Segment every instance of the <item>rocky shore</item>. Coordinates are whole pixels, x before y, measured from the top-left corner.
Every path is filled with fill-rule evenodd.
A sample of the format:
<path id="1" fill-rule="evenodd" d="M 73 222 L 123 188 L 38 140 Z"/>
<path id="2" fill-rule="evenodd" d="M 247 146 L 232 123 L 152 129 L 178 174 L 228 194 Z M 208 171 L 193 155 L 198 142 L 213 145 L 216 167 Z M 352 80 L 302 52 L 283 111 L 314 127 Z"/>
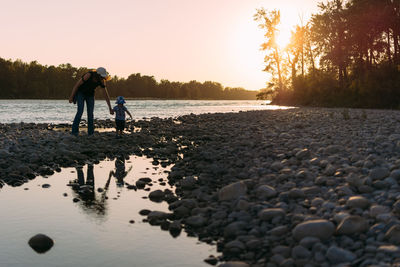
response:
<path id="1" fill-rule="evenodd" d="M 65 125 L 25 124 L 0 124 L 0 186 L 5 183 L 14 186 L 19 186 L 38 175 L 50 175 L 62 167 L 72 166 L 90 161 L 95 163 L 103 159 L 135 154 L 151 157 L 154 165 L 167 165 L 174 164 L 168 177 L 170 183 L 176 186 L 175 193 L 168 190 L 150 192 L 149 198 L 168 201 L 170 212 L 152 211 L 143 212 L 145 220 L 173 233 L 180 232 L 183 228 L 188 234 L 197 236 L 201 241 L 216 244 L 221 256 L 212 256 L 204 260 L 210 264 L 222 262 L 222 266 L 400 266 L 400 112 L 383 110 L 312 109 L 299 109 L 182 116 L 174 119 L 152 119 L 132 122 L 129 127 L 133 132 L 117 140 L 112 132 L 101 132 L 89 137 L 85 136 L 75 137 L 64 131 Z M 112 121 L 97 121 L 97 127 L 113 127 Z M 138 189 L 140 184 L 147 181 L 138 180 Z"/>

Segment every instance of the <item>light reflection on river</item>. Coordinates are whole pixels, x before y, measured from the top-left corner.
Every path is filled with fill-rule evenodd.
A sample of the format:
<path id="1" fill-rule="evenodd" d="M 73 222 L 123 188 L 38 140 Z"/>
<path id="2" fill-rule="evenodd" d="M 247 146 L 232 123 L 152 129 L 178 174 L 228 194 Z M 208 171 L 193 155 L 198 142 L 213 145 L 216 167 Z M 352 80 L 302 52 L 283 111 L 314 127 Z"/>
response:
<path id="1" fill-rule="evenodd" d="M 267 105 L 265 101 L 247 100 L 152 100 L 127 100 L 126 106 L 132 114 L 134 119 L 138 119 L 156 117 L 164 118 L 171 117 L 175 117 L 192 113 L 195 114 L 224 112 L 235 112 L 253 110 L 267 110 L 286 109 L 290 107 Z M 76 113 L 76 105 L 69 104 L 67 100 L 0 100 L 0 123 L 17 123 L 21 122 L 48 123 L 71 123 Z M 108 110 L 105 100 L 96 100 L 95 109 L 95 119 L 113 119 Z M 86 110 L 81 118 L 86 119 Z"/>
<path id="2" fill-rule="evenodd" d="M 157 183 L 159 178 L 166 178 L 165 169 L 153 166 L 150 159 L 132 156 L 124 165 L 124 173 L 118 172 L 114 161 L 105 161 L 93 166 L 94 185 L 96 189 L 93 195 L 85 195 L 66 184 L 81 182 L 91 184 L 91 171 L 87 164 L 82 169 L 68 168 L 47 178 L 39 177 L 19 187 L 4 186 L 0 191 L 1 214 L 0 227 L 0 266 L 85 266 L 89 267 L 112 266 L 208 266 L 202 261 L 211 254 L 216 255 L 215 246 L 199 243 L 196 238 L 187 237 L 184 232 L 175 239 L 168 232 L 163 231 L 157 226 L 152 226 L 141 221 L 144 217 L 137 214 L 141 209 L 160 210 L 167 211 L 167 202 L 155 203 L 143 198 L 150 192 L 142 190 L 129 190 L 125 185 L 134 183 L 140 177 L 150 177 L 154 182 L 151 190 L 168 188 L 174 190 L 169 185 L 161 186 Z M 36 254 L 26 242 L 37 233 L 43 233 L 53 238 L 55 244 L 46 254 Z M 42 188 L 42 184 L 50 184 L 50 188 Z M 74 197 L 79 197 L 81 201 L 74 203 Z M 136 222 L 131 225 L 130 220 Z"/>

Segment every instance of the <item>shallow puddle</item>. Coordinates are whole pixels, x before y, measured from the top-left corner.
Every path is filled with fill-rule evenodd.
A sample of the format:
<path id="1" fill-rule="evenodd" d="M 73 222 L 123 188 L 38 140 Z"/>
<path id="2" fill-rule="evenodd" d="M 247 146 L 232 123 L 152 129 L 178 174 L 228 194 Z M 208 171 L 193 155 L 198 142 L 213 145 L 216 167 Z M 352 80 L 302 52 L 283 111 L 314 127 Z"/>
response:
<path id="1" fill-rule="evenodd" d="M 151 191 L 160 188 L 174 190 L 167 182 L 165 186 L 160 185 L 160 177 L 166 182 L 167 169 L 151 165 L 152 159 L 133 156 L 124 162 L 107 160 L 95 165 L 87 165 L 80 168 L 67 168 L 47 178 L 39 177 L 19 187 L 4 186 L 0 191 L 0 209 L 1 213 L 0 228 L 0 266 L 158 266 L 208 266 L 202 261 L 211 254 L 216 255 L 216 247 L 198 242 L 197 238 L 188 237 L 184 232 L 176 238 L 172 237 L 168 231 L 162 231 L 159 226 L 152 226 L 142 221 L 145 217 L 138 214 L 141 209 L 168 211 L 167 202 L 156 203 L 147 199 L 149 191 L 128 189 L 127 185 L 134 185 L 139 178 L 148 177 L 153 180 Z M 44 254 L 38 254 L 27 243 L 30 238 L 39 233 L 46 234 L 54 240 L 54 246 Z M 87 190 L 94 185 L 95 191 Z M 81 200 L 74 203 L 74 198 Z"/>

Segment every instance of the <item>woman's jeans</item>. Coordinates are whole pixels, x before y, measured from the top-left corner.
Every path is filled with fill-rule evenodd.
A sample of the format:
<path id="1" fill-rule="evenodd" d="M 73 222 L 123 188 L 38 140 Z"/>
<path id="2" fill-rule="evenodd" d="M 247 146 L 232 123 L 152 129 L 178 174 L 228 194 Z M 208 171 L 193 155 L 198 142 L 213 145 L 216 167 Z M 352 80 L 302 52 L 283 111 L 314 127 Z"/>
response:
<path id="1" fill-rule="evenodd" d="M 77 112 L 73 122 L 72 129 L 72 134 L 77 136 L 79 133 L 79 126 L 84 109 L 84 103 L 86 100 L 87 110 L 87 117 L 88 131 L 88 135 L 92 135 L 94 132 L 94 120 L 93 122 L 94 114 L 93 116 L 94 108 L 94 96 L 87 96 L 83 94 L 84 93 L 78 91 L 76 94 L 77 110 Z"/>

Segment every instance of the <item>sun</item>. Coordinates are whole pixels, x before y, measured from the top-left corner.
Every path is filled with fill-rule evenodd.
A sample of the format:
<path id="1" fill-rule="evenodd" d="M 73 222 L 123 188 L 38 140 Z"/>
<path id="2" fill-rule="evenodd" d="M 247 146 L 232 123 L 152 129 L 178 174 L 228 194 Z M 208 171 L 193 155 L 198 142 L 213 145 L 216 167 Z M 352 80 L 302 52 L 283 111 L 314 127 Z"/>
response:
<path id="1" fill-rule="evenodd" d="M 284 49 L 289 45 L 292 33 L 289 27 L 284 27 L 286 26 L 279 25 L 279 28 L 276 36 L 276 40 L 275 41 L 278 46 L 280 49 Z"/>

